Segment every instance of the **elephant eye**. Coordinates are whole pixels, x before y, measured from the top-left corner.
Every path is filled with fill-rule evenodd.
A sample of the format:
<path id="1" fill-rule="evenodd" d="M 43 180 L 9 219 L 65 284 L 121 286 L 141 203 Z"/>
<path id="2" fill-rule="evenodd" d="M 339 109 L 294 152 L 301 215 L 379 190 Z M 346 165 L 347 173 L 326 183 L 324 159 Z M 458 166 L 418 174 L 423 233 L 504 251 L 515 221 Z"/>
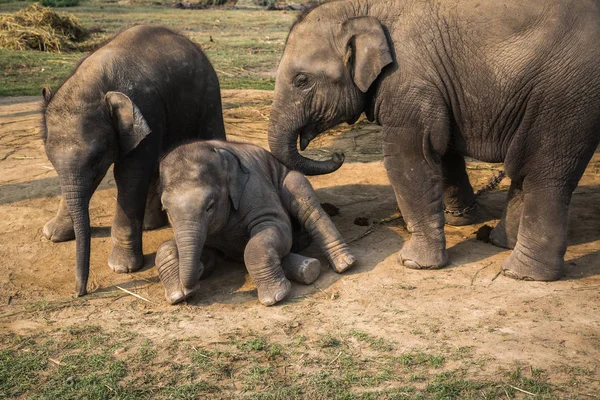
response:
<path id="1" fill-rule="evenodd" d="M 306 74 L 300 73 L 295 76 L 293 80 L 293 84 L 296 88 L 300 88 L 301 89 L 306 88 L 309 84 L 309 78 Z"/>
<path id="2" fill-rule="evenodd" d="M 210 212 L 213 209 L 215 202 L 213 199 L 208 205 L 206 209 L 206 212 Z"/>

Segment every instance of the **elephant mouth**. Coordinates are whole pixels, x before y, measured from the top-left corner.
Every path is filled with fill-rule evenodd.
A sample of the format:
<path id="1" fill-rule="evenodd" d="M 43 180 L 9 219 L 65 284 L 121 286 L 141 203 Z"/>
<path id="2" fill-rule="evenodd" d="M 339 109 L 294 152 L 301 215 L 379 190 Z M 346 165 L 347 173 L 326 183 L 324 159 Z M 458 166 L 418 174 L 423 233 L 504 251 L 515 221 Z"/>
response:
<path id="1" fill-rule="evenodd" d="M 314 124 L 309 124 L 303 128 L 299 135 L 300 143 L 300 151 L 304 151 L 310 143 L 319 133 Z"/>

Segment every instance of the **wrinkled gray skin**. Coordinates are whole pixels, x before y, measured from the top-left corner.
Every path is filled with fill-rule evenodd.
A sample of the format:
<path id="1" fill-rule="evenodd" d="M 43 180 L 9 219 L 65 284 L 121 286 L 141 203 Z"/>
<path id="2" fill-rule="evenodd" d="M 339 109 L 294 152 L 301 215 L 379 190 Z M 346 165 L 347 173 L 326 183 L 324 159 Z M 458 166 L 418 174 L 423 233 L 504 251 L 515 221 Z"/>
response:
<path id="1" fill-rule="evenodd" d="M 265 150 L 255 145 L 215 141 L 199 142 L 179 146 L 168 154 L 160 163 L 161 199 L 174 231 L 176 249 L 167 242 L 157 251 L 157 265 L 169 301 L 176 304 L 196 292 L 198 281 L 205 271 L 204 248 L 217 249 L 232 257 L 242 257 L 249 273 L 257 286 L 259 300 L 266 305 L 272 305 L 282 300 L 290 291 L 289 277 L 305 284 L 316 280 L 314 260 L 289 254 L 292 247 L 293 235 L 292 219 L 298 222 L 322 250 L 335 271 L 342 272 L 354 264 L 355 258 L 327 214 L 322 209 L 308 180 L 298 172 L 290 171 Z"/>
<path id="2" fill-rule="evenodd" d="M 89 204 L 90 198 L 112 163 L 118 192 L 116 212 L 112 226 L 112 249 L 108 262 L 113 270 L 120 273 L 137 271 L 143 264 L 142 243 L 142 228 L 153 229 L 167 223 L 157 192 L 159 158 L 165 149 L 190 138 L 225 139 L 218 79 L 209 61 L 198 46 L 186 38 L 164 28 L 140 25 L 127 30 L 82 61 L 73 74 L 53 95 L 47 87 L 43 91 L 45 102 L 43 128 L 43 137 L 46 153 L 58 174 L 63 195 L 56 217 L 44 225 L 43 234 L 55 243 L 76 238 L 76 292 L 79 297 L 86 294 L 90 255 L 90 235 Z"/>
<path id="3" fill-rule="evenodd" d="M 334 172 L 344 161 L 341 153 L 324 162 L 307 159 L 298 153 L 297 140 L 303 150 L 317 134 L 342 122 L 354 122 L 362 113 L 383 127 L 384 162 L 400 208 L 412 235 L 399 254 L 399 261 L 410 268 L 440 268 L 448 262 L 444 232 L 444 201 L 449 209 L 461 210 L 473 203 L 473 193 L 465 171 L 463 155 L 487 162 L 503 162 L 512 183 L 502 220 L 490 235 L 494 244 L 515 249 L 503 264 L 504 274 L 519 279 L 552 281 L 563 276 L 568 207 L 573 192 L 600 139 L 600 15 L 597 2 L 583 0 L 481 1 L 477 0 L 383 1 L 348 1 L 328 3 L 313 10 L 292 28 L 278 70 L 269 130 L 269 144 L 274 155 L 289 167 L 309 175 Z"/>

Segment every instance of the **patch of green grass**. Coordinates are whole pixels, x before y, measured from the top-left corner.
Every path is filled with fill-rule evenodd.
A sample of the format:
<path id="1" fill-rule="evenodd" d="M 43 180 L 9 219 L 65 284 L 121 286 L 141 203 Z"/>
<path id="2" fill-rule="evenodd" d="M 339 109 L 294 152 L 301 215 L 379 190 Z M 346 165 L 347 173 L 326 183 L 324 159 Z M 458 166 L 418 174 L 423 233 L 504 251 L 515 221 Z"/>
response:
<path id="1" fill-rule="evenodd" d="M 550 384 L 546 382 L 545 371 L 541 369 L 531 368 L 531 376 L 527 377 L 524 375 L 520 367 L 516 367 L 515 369 L 506 373 L 506 375 L 509 379 L 511 384 L 522 389 L 535 394 L 548 394 L 552 392 L 552 388 Z"/>
<path id="2" fill-rule="evenodd" d="M 144 363 L 148 363 L 152 361 L 156 356 L 157 352 L 154 345 L 150 339 L 144 339 L 140 345 L 137 350 L 137 354 L 136 356 L 138 360 Z"/>
<path id="3" fill-rule="evenodd" d="M 69 8 L 68 12 L 76 16 L 87 29 L 101 28 L 102 32 L 91 37 L 90 43 L 108 39 L 127 27 L 144 23 L 159 24 L 180 31 L 201 45 L 216 70 L 222 89 L 249 89 L 272 90 L 274 86 L 274 76 L 278 61 L 283 51 L 285 39 L 296 13 L 275 11 L 223 9 L 209 9 L 199 12 L 154 5 L 119 4 L 115 1 L 92 0 L 81 3 L 78 7 Z M 59 53 L 45 53 L 37 51 L 13 51 L 0 49 L 0 96 L 39 95 L 45 85 L 55 90 L 70 74 L 80 58 L 84 56 L 85 52 Z M 0 13 L 15 12 L 30 3 L 0 0 Z"/>
<path id="4" fill-rule="evenodd" d="M 39 372 L 45 369 L 47 365 L 47 359 L 41 351 L 37 350 L 30 351 L 14 350 L 0 350 L 0 398 L 10 398 L 19 396 L 25 393 L 34 385 L 38 383 L 39 379 Z"/>
<path id="5" fill-rule="evenodd" d="M 268 345 L 268 344 L 267 340 L 263 337 L 257 337 L 252 339 L 251 339 L 244 342 L 237 347 L 241 350 L 248 351 L 260 351 L 265 350 L 265 349 Z"/>
<path id="6" fill-rule="evenodd" d="M 326 335 L 321 337 L 317 340 L 317 345 L 322 348 L 327 348 L 338 347 L 341 345 L 341 341 L 333 336 L 329 334 Z"/>
<path id="7" fill-rule="evenodd" d="M 364 332 L 357 330 L 352 330 L 350 333 L 353 337 L 360 341 L 368 343 L 373 350 L 384 351 L 388 352 L 393 350 L 393 346 L 386 342 L 384 339 L 371 336 Z"/>
<path id="8" fill-rule="evenodd" d="M 40 0 L 40 4 L 46 7 L 71 7 L 79 5 L 80 1 L 81 0 Z"/>
<path id="9" fill-rule="evenodd" d="M 423 352 L 409 352 L 411 353 L 406 353 L 392 359 L 393 363 L 398 363 L 408 368 L 419 367 L 438 368 L 442 367 L 445 361 L 445 357 L 442 355 L 438 355 L 430 354 Z"/>

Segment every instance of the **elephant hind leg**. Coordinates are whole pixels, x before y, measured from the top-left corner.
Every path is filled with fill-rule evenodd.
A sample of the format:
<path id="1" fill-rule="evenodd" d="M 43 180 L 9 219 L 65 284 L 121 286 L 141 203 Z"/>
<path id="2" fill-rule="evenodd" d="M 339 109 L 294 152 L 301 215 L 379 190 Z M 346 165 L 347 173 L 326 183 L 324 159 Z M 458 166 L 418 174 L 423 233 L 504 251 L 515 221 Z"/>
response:
<path id="1" fill-rule="evenodd" d="M 466 165 L 463 156 L 457 153 L 449 152 L 442 157 L 442 166 L 445 210 L 445 224 L 457 226 L 468 225 L 474 223 L 477 217 L 478 207 L 473 190 L 466 172 Z"/>
<path id="2" fill-rule="evenodd" d="M 558 192 L 555 188 L 545 190 L 540 190 L 524 193 L 523 212 L 521 217 L 517 241 L 512 253 L 504 262 L 502 266 L 503 273 L 508 277 L 525 280 L 551 281 L 560 279 L 564 271 L 564 255 L 566 251 L 566 239 L 568 216 L 568 209 L 571 193 Z"/>
<path id="3" fill-rule="evenodd" d="M 281 264 L 286 277 L 290 280 L 307 285 L 311 284 L 316 281 L 320 274 L 321 264 L 317 259 L 293 253 L 289 253 L 282 259 Z"/>
<path id="4" fill-rule="evenodd" d="M 144 216 L 143 225 L 143 230 L 153 230 L 164 226 L 168 223 L 168 219 L 166 213 L 162 208 L 158 187 L 159 179 L 157 174 L 153 179 L 150 184 L 147 197 Z"/>
<path id="5" fill-rule="evenodd" d="M 284 180 L 283 185 L 283 193 L 284 203 L 293 216 L 304 225 L 312 237 L 327 257 L 330 264 L 335 271 L 340 273 L 350 268 L 356 262 L 356 258 L 352 254 L 348 246 L 330 218 L 323 209 L 317 199 L 312 187 L 306 178 L 301 174 L 295 171 L 290 171 Z"/>

